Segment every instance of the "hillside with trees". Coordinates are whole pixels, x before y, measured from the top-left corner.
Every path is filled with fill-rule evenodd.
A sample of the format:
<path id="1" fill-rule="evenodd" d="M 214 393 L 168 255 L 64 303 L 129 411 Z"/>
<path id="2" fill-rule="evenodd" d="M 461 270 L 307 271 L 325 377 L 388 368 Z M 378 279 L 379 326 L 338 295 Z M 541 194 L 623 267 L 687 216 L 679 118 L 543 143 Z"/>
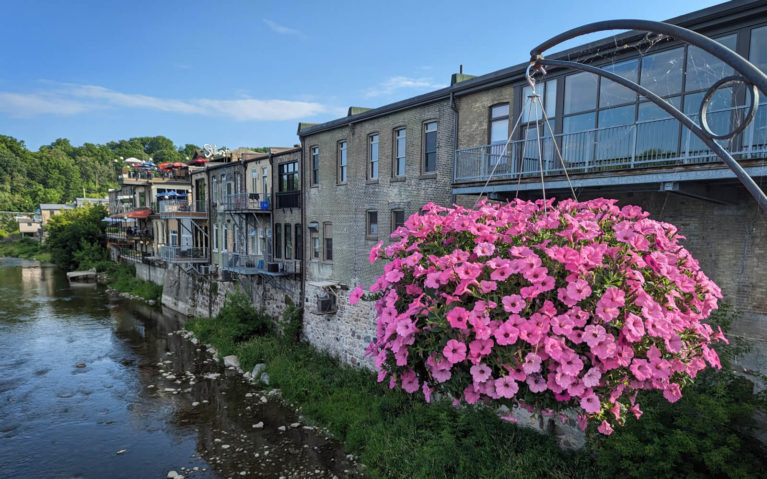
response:
<path id="1" fill-rule="evenodd" d="M 117 187 L 116 179 L 122 165 L 120 158 L 134 157 L 143 160 L 153 159 L 156 163 L 184 161 L 199 147 L 190 143 L 177 148 L 171 140 L 163 136 L 134 138 L 109 142 L 105 145 L 85 143 L 81 146 L 74 146 L 66 139 L 59 139 L 34 151 L 27 149 L 23 141 L 0 134 L 0 211 L 34 211 L 40 203 L 65 203 L 73 201 L 77 197 L 106 197 L 109 188 Z"/>

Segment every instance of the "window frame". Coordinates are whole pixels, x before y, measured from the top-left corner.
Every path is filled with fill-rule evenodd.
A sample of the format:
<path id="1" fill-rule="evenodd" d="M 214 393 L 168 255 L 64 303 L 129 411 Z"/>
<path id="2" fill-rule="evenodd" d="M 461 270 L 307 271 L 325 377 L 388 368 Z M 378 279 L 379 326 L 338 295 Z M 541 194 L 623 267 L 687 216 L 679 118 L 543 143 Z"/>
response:
<path id="1" fill-rule="evenodd" d="M 378 215 L 378 211 L 372 209 L 366 211 L 365 220 L 365 235 L 367 240 L 378 240 L 380 230 L 379 227 Z M 375 231 L 372 230 L 374 224 L 375 226 Z"/>
<path id="2" fill-rule="evenodd" d="M 380 135 L 378 132 L 374 132 L 367 135 L 367 162 L 368 166 L 367 171 L 367 179 L 374 182 L 379 180 L 380 176 Z"/>
<path id="3" fill-rule="evenodd" d="M 319 186 L 319 147 L 315 145 L 310 147 L 311 171 L 311 179 L 310 186 Z"/>
<path id="4" fill-rule="evenodd" d="M 393 138 L 392 145 L 393 149 L 392 154 L 392 178 L 398 179 L 402 179 L 406 178 L 407 168 L 407 128 L 403 126 L 393 129 Z M 404 138 L 403 151 L 399 152 L 399 143 L 400 137 L 398 136 L 400 132 L 404 133 L 403 140 Z M 402 164 L 402 174 L 399 173 L 400 159 Z"/>
<path id="5" fill-rule="evenodd" d="M 421 159 L 421 172 L 422 176 L 435 176 L 437 173 L 437 157 L 438 143 L 439 121 L 435 119 L 422 122 L 422 136 Z M 433 131 L 427 131 L 430 124 L 436 124 L 435 130 L 433 132 L 435 136 L 434 139 L 434 151 L 432 152 L 428 151 L 427 135 Z M 428 164 L 429 153 L 433 153 L 434 157 L 434 161 L 433 170 L 427 170 Z"/>
<path id="6" fill-rule="evenodd" d="M 275 223 L 273 231 L 274 235 L 274 259 L 282 259 L 282 223 Z"/>
<path id="7" fill-rule="evenodd" d="M 322 236 L 322 261 L 328 263 L 333 263 L 333 243 L 332 222 L 323 222 L 322 227 L 323 227 Z"/>
<path id="8" fill-rule="evenodd" d="M 394 208 L 392 209 L 391 210 L 391 217 L 390 226 L 392 234 L 396 229 L 397 229 L 398 225 L 397 226 L 395 215 L 398 213 L 402 213 L 402 219 L 403 217 L 402 225 L 399 226 L 405 226 L 404 225 L 405 221 L 406 221 L 404 208 Z"/>
<path id="9" fill-rule="evenodd" d="M 337 157 L 336 182 L 338 185 L 347 184 L 348 180 L 348 141 L 344 139 L 337 142 Z"/>

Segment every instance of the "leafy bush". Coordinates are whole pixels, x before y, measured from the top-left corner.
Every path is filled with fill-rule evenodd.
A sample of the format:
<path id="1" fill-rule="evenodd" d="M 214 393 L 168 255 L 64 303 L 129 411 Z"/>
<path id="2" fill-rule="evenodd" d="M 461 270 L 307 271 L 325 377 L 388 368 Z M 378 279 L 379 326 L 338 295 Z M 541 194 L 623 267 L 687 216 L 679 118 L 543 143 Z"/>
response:
<path id="1" fill-rule="evenodd" d="M 710 344 L 726 338 L 703 321 L 716 309 L 721 292 L 679 242 L 682 238 L 673 225 L 648 219 L 649 214 L 634 206 L 616 207 L 616 200 L 597 199 L 586 202 L 567 200 L 555 204 L 553 200 L 532 202 L 518 200 L 504 205 L 480 203 L 477 209 L 449 208 L 428 204 L 391 235 L 398 240 L 383 250 L 380 243 L 370 251 L 371 262 L 381 257 L 389 261 L 371 291 L 377 294 L 378 336 L 368 350 L 379 370 L 378 381 L 390 375 L 390 387 L 398 386 L 410 393 L 422 391 L 427 401 L 435 389 L 471 404 L 481 401 L 522 406 L 536 411 L 580 408 L 579 422 L 584 429 L 588 422 L 600 423 L 599 432 L 608 435 L 630 415 L 641 416 L 635 392 L 659 389 L 670 403 L 681 399 L 683 389 L 707 364 L 720 368 L 720 361 Z M 364 294 L 360 287 L 351 292 L 352 305 Z"/>
<path id="2" fill-rule="evenodd" d="M 293 304 L 289 304 L 284 310 L 282 318 L 282 327 L 284 336 L 290 341 L 294 342 L 298 342 L 302 333 L 303 323 L 303 312 L 302 308 L 297 307 Z"/>
<path id="3" fill-rule="evenodd" d="M 272 330 L 272 323 L 269 317 L 262 311 L 256 310 L 251 304 L 248 297 L 241 293 L 229 295 L 218 315 L 212 318 L 196 318 L 188 322 L 186 327 L 192 331 L 204 342 L 214 344 L 222 355 L 234 354 L 237 344 L 247 341 L 252 338 L 266 334 Z"/>
<path id="4" fill-rule="evenodd" d="M 68 271 L 80 269 L 87 269 L 97 262 L 106 258 L 105 224 L 102 220 L 107 214 L 106 208 L 101 205 L 96 205 L 66 210 L 52 217 L 46 228 L 48 235 L 46 244 L 50 251 L 54 262 L 58 266 Z"/>
<path id="5" fill-rule="evenodd" d="M 161 299 L 163 287 L 155 284 L 149 281 L 142 280 L 136 277 L 135 266 L 128 264 L 118 264 L 108 269 L 103 263 L 98 263 L 99 267 L 106 268 L 109 278 L 109 283 L 112 288 L 118 291 L 138 296 L 146 300 L 152 300 L 156 301 Z"/>
<path id="6" fill-rule="evenodd" d="M 28 259 L 43 259 L 41 256 L 46 252 L 45 247 L 40 242 L 28 237 L 24 237 L 14 241 L 0 243 L 0 257 L 12 257 Z"/>

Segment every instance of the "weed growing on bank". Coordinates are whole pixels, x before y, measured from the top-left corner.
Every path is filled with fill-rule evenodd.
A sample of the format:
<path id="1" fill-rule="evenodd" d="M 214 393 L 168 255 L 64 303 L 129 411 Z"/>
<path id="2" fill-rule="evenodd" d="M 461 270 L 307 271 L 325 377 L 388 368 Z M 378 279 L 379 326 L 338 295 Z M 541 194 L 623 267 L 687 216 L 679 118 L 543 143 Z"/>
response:
<path id="1" fill-rule="evenodd" d="M 243 307 L 239 300 L 231 301 L 217 318 L 193 318 L 186 325 L 199 339 L 216 347 L 221 355 L 236 354 L 244 370 L 249 370 L 257 363 L 266 363 L 271 385 L 280 389 L 286 401 L 298 406 L 305 417 L 325 427 L 344 442 L 346 450 L 359 456 L 371 477 L 441 478 L 586 477 L 760 477 L 767 468 L 763 448 L 753 436 L 752 412 L 764 407 L 764 396 L 753 394 L 750 382 L 732 373 L 731 358 L 742 351 L 738 344 L 717 346 L 724 367 L 721 371 L 706 371 L 677 403 L 669 404 L 658 392 L 648 392 L 643 404 L 644 416 L 641 421 L 631 421 L 607 438 L 590 429 L 587 447 L 582 451 L 562 451 L 552 438 L 501 420 L 488 408 L 481 406 L 454 407 L 446 400 L 426 404 L 421 398 L 379 384 L 371 371 L 349 368 L 330 356 L 275 330 L 247 338 L 238 333 L 248 328 L 241 323 L 266 318 L 261 314 L 230 314 Z M 732 316 L 725 313 L 715 313 L 715 321 L 726 329 Z"/>
<path id="2" fill-rule="evenodd" d="M 49 262 L 51 259 L 51 255 L 44 246 L 39 241 L 26 237 L 11 241 L 0 243 L 0 257 L 11 257 L 37 260 L 43 262 Z"/>
<path id="3" fill-rule="evenodd" d="M 107 274 L 109 286 L 117 291 L 141 297 L 146 300 L 150 300 L 159 301 L 162 296 L 162 287 L 151 282 L 138 279 L 135 275 L 135 266 L 128 264 L 120 264 L 114 263 L 108 260 L 103 260 L 94 265 L 97 272 L 103 272 Z"/>

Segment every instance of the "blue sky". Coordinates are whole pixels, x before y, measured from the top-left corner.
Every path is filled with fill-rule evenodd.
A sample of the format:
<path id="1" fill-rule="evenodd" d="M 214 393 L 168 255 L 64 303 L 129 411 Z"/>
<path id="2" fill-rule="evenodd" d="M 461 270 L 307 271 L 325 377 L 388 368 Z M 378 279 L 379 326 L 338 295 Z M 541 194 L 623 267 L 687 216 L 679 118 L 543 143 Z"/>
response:
<path id="1" fill-rule="evenodd" d="M 84 1 L 0 0 L 3 21 L 0 43 L 0 133 L 21 139 L 33 150 L 64 136 L 77 146 L 85 142 L 99 143 L 137 136 L 166 135 L 178 145 L 211 143 L 232 148 L 243 146 L 289 146 L 298 142 L 296 131 L 298 121 L 323 122 L 345 115 L 349 105 L 376 107 L 446 86 L 461 63 L 465 73 L 480 75 L 528 60 L 530 48 L 562 31 L 594 21 L 621 18 L 664 20 L 721 2 L 701 0 L 644 0 L 638 3 L 583 0 L 536 2 L 504 1 L 493 2 L 323 1 Z"/>

